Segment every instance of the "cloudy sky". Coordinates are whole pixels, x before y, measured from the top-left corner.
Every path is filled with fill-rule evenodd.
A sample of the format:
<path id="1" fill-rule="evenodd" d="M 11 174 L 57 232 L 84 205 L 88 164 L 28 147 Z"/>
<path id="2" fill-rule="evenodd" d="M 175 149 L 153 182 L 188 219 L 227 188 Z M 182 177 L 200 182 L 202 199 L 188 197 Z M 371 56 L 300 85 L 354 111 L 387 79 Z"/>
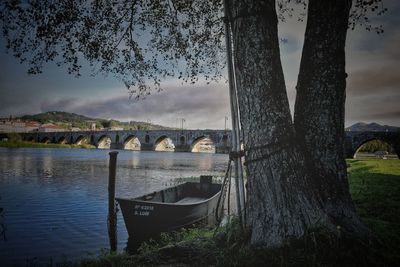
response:
<path id="1" fill-rule="evenodd" d="M 167 80 L 162 85 L 165 90 L 138 101 L 130 99 L 127 90 L 121 82 L 111 76 L 107 77 L 100 76 L 92 77 L 88 71 L 84 71 L 83 77 L 77 78 L 68 75 L 66 69 L 50 64 L 45 68 L 43 74 L 32 76 L 26 74 L 27 66 L 20 65 L 16 59 L 6 53 L 4 40 L 0 38 L 0 117 L 13 116 L 51 111 L 66 111 L 93 117 L 112 119 L 146 121 L 168 126 L 177 126 L 179 118 L 185 118 L 185 128 L 195 129 L 200 128 L 222 129 L 224 125 L 224 118 L 230 114 L 227 83 L 223 82 L 209 85 L 200 83 L 193 86 L 183 85 L 177 80 Z M 359 27 L 348 32 L 347 49 L 347 66 L 348 78 L 346 112 L 346 126 L 361 121 L 400 126 L 400 31 L 398 27 L 400 23 L 400 2 L 396 0 L 386 1 L 386 6 L 390 9 L 385 15 L 374 20 L 374 23 L 383 25 L 385 32 L 382 36 Z M 295 97 L 295 87 L 300 62 L 305 24 L 293 19 L 279 25 L 280 37 L 288 41 L 281 44 L 281 54 L 288 94 L 292 110 Z"/>

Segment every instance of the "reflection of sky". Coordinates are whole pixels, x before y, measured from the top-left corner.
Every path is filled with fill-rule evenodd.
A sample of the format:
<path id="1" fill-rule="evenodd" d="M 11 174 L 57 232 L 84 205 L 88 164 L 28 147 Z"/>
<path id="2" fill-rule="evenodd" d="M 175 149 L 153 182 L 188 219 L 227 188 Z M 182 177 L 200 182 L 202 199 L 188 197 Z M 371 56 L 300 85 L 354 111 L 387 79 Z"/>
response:
<path id="1" fill-rule="evenodd" d="M 25 75 L 27 67 L 19 64 L 12 56 L 5 54 L 4 41 L 0 38 L 1 44 L 0 63 L 1 67 L 0 78 L 0 116 L 19 115 L 29 113 L 36 113 L 53 110 L 61 110 L 96 117 L 144 121 L 151 120 L 151 122 L 174 127 L 178 118 L 185 118 L 184 128 L 224 128 L 224 117 L 230 113 L 227 86 L 225 82 L 208 85 L 201 83 L 194 86 L 182 85 L 178 80 L 168 80 L 163 83 L 164 92 L 156 93 L 141 101 L 130 100 L 124 85 L 111 76 L 105 77 L 101 76 L 91 77 L 89 67 L 84 68 L 82 77 L 78 79 L 66 74 L 66 68 L 58 68 L 52 63 L 46 66 L 43 74 L 32 76 Z M 400 125 L 400 93 L 399 89 L 400 79 L 398 72 L 400 65 L 400 53 L 398 49 L 400 42 L 400 33 L 397 28 L 400 23 L 400 19 L 397 15 L 400 10 L 400 5 L 396 0 L 385 1 L 389 11 L 382 17 L 376 18 L 374 22 L 383 24 L 386 34 L 380 35 L 366 31 L 360 27 L 348 33 L 347 52 L 347 70 L 349 74 L 347 91 L 346 126 L 359 121 L 370 122 L 374 121 L 383 124 Z M 279 25 L 280 38 L 285 40 L 281 45 L 281 56 L 291 108 L 294 109 L 295 89 L 300 61 L 305 22 L 301 23 L 294 18 Z"/>

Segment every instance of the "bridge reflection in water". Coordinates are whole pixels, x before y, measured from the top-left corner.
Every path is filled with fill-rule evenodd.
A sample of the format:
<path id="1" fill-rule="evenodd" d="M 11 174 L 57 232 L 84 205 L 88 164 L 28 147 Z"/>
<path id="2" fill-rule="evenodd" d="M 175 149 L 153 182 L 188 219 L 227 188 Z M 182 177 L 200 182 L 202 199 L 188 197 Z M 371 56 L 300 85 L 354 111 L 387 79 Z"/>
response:
<path id="1" fill-rule="evenodd" d="M 124 130 L 120 131 L 87 131 L 65 132 L 42 132 L 22 133 L 23 140 L 47 143 L 74 144 L 91 144 L 98 148 L 109 149 L 142 150 L 147 151 L 164 151 L 189 152 L 229 153 L 231 147 L 231 132 L 224 130 L 150 130 L 146 131 L 140 130 Z M 400 132 L 375 132 L 345 131 L 345 149 L 346 157 L 353 158 L 362 145 L 372 140 L 380 140 L 387 143 L 392 146 L 397 156 L 400 156 Z"/>

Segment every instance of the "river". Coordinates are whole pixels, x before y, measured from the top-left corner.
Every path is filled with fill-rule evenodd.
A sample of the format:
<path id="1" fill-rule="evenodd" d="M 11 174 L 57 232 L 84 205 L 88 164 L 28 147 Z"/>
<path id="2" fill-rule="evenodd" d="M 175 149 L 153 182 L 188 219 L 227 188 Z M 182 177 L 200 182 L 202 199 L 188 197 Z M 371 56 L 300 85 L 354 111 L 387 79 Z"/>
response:
<path id="1" fill-rule="evenodd" d="M 1 220 L 6 226 L 6 240 L 0 238 L 0 266 L 23 265 L 41 265 L 68 260 L 74 260 L 100 254 L 102 249 L 109 249 L 107 230 L 107 216 L 108 154 L 111 150 L 85 149 L 38 149 L 24 148 L 14 149 L 0 148 L 0 208 L 4 208 Z M 228 156 L 223 154 L 128 151 L 127 151 L 119 150 L 117 168 L 116 197 L 133 197 L 157 190 L 174 184 L 177 177 L 186 177 L 204 175 L 213 175 L 222 176 L 227 164 Z M 118 211 L 118 250 L 123 251 L 127 244 L 128 237 L 121 213 Z"/>

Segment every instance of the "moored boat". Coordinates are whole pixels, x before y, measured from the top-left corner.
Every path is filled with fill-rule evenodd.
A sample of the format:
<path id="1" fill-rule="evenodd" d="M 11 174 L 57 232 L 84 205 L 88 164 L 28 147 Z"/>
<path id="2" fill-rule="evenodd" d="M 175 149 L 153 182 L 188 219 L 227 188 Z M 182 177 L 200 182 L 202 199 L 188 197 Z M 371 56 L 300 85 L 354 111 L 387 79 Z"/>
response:
<path id="1" fill-rule="evenodd" d="M 200 183 L 192 182 L 188 182 L 172 187 L 131 199 L 120 198 L 116 198 L 120 206 L 128 233 L 130 237 L 139 237 L 155 235 L 162 232 L 166 232 L 178 229 L 200 222 L 204 222 L 211 224 L 216 222 L 216 211 L 219 197 L 221 193 L 221 184 L 211 183 L 211 177 L 202 177 Z"/>

